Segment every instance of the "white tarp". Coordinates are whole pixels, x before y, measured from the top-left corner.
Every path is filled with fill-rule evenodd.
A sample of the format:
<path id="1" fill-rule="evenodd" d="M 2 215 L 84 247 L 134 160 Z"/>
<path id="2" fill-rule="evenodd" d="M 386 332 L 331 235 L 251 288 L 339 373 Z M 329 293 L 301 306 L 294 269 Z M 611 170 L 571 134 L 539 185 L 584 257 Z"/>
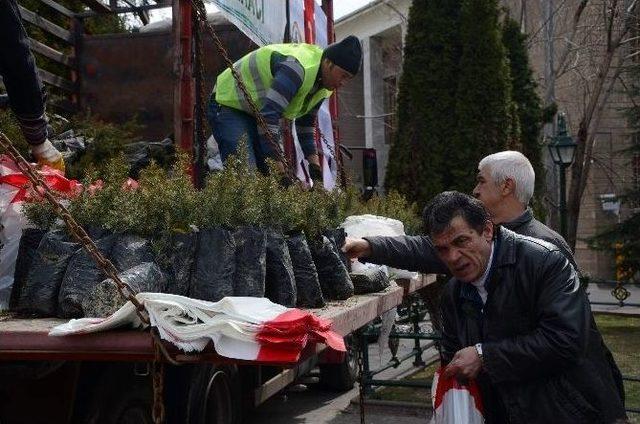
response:
<path id="1" fill-rule="evenodd" d="M 135 297 L 145 308 L 151 325 L 157 328 L 160 337 L 186 352 L 201 351 L 213 340 L 217 354 L 229 358 L 267 362 L 296 362 L 306 345 L 312 342 L 321 342 L 341 353 L 346 351 L 342 336 L 331 330 L 331 321 L 319 318 L 309 312 L 276 304 L 265 298 L 243 297 L 226 297 L 216 303 L 163 293 L 138 293 Z M 63 336 L 93 333 L 122 327 L 137 328 L 143 325 L 132 302 L 128 301 L 117 311 L 109 317 L 75 319 L 55 327 L 50 331 L 49 336 Z"/>
<path id="2" fill-rule="evenodd" d="M 227 19 L 236 26 L 253 41 L 260 46 L 271 44 L 282 43 L 284 40 L 284 35 L 286 24 L 286 0 L 211 0 L 221 11 Z"/>

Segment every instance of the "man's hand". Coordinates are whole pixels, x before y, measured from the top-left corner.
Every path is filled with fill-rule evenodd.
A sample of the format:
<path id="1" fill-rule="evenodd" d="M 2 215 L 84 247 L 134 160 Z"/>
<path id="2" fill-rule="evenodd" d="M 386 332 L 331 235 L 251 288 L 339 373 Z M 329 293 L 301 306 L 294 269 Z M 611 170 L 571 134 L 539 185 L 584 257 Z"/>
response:
<path id="1" fill-rule="evenodd" d="M 482 362 L 474 346 L 470 346 L 457 351 L 452 360 L 446 367 L 443 375 L 446 377 L 450 377 L 454 376 L 460 379 L 472 379 L 477 377 L 482 367 Z"/>
<path id="2" fill-rule="evenodd" d="M 64 159 L 61 154 L 53 145 L 48 139 L 43 143 L 38 145 L 32 146 L 31 150 L 32 154 L 36 160 L 40 165 L 47 165 L 64 173 L 65 169 Z"/>
<path id="3" fill-rule="evenodd" d="M 346 237 L 344 245 L 342 247 L 342 251 L 351 259 L 356 259 L 362 257 L 367 257 L 371 255 L 371 247 L 368 241 L 364 239 Z"/>

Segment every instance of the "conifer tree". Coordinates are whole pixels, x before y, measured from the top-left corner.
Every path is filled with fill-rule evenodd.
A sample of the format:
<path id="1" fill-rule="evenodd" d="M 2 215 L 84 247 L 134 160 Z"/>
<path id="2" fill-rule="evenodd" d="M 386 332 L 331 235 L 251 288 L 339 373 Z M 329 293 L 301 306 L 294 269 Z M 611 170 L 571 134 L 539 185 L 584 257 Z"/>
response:
<path id="1" fill-rule="evenodd" d="M 386 182 L 386 190 L 395 189 L 421 206 L 440 191 L 454 189 L 470 193 L 474 185 L 476 164 L 483 156 L 506 148 L 519 140 L 519 106 L 511 102 L 511 86 L 508 62 L 502 39 L 497 0 L 434 0 L 413 2 L 410 12 L 408 30 L 405 42 L 404 60 L 398 100 L 398 132 L 390 151 Z"/>
<path id="2" fill-rule="evenodd" d="M 452 164 L 445 156 L 446 147 L 455 133 L 456 123 L 452 118 L 456 102 L 455 97 L 460 53 L 458 39 L 460 0 L 438 0 L 434 1 L 417 1 L 412 3 L 409 16 L 408 30 L 405 41 L 404 60 L 398 99 L 398 133 L 391 147 L 386 177 L 386 190 L 396 189 L 412 201 L 417 201 L 422 205 L 430 198 L 444 188 L 446 183 L 446 168 Z"/>
<path id="3" fill-rule="evenodd" d="M 536 173 L 536 180 L 534 205 L 540 205 L 544 190 L 544 170 L 540 134 L 542 123 L 542 112 L 541 101 L 536 91 L 537 85 L 534 79 L 529 60 L 526 43 L 527 36 L 520 31 L 519 24 L 514 20 L 507 17 L 503 24 L 502 40 L 505 47 L 509 61 L 512 87 L 511 92 L 518 119 L 520 130 L 519 146 L 514 146 L 529 159 Z"/>
<path id="4" fill-rule="evenodd" d="M 451 159 L 449 188 L 469 193 L 475 184 L 475 168 L 480 159 L 489 154 L 504 150 L 508 147 L 511 134 L 510 127 L 517 128 L 517 122 L 512 122 L 517 117 L 512 112 L 510 75 L 505 49 L 502 43 L 497 0 L 462 0 L 460 28 L 461 55 L 456 97 L 457 136 L 447 146 L 447 156 Z"/>

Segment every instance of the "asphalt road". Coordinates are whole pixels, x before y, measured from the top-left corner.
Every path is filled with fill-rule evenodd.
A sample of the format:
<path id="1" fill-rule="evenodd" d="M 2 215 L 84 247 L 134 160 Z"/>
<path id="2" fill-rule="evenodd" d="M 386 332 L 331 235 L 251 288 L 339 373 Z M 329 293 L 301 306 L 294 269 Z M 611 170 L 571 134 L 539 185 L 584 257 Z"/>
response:
<path id="1" fill-rule="evenodd" d="M 360 424 L 360 418 L 358 405 L 350 405 L 352 399 L 356 399 L 358 395 L 357 384 L 351 391 L 344 393 L 337 393 L 323 390 L 317 382 L 317 378 L 312 377 L 302 380 L 304 384 L 294 385 L 272 398 L 256 409 L 246 421 L 247 424 L 295 424 L 302 423 L 325 424 Z M 388 424 L 391 418 L 394 424 L 424 424 L 429 421 L 424 411 L 415 411 L 410 408 L 402 410 L 377 407 L 365 408 L 365 423 L 370 424 Z M 381 374 L 379 378 L 393 378 L 407 375 L 413 368 L 410 360 L 404 363 L 397 369 L 390 369 Z M 379 358 L 379 349 L 377 344 L 370 344 L 369 349 L 372 365 L 377 367 L 380 363 Z M 412 349 L 412 341 L 403 340 L 400 344 L 399 355 Z M 386 346 L 381 357 L 384 363 L 392 356 Z M 423 353 L 423 359 L 427 360 L 435 354 L 435 349 Z M 425 399 L 425 405 L 431 400 Z"/>

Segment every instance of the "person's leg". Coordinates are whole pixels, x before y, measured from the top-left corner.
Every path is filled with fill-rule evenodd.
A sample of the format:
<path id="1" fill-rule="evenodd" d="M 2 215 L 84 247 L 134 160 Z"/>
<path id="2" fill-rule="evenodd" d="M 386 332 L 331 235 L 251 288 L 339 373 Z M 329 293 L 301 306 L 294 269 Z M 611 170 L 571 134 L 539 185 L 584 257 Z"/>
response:
<path id="1" fill-rule="evenodd" d="M 45 112 L 43 89 L 37 71 L 34 58 L 30 50 L 27 35 L 21 20 L 18 8 L 15 0 L 0 0 L 0 70 L 9 99 L 10 106 L 18 119 L 25 138 L 32 145 L 40 145 L 47 139 L 47 122 Z"/>
<path id="2" fill-rule="evenodd" d="M 253 134 L 256 133 L 256 126 L 255 119 L 243 112 L 219 104 L 212 99 L 209 104 L 207 115 L 213 135 L 219 147 L 221 158 L 224 163 L 229 156 L 237 152 L 238 144 L 243 137 L 247 139 L 249 162 L 252 167 L 256 167 L 256 159 L 253 147 Z"/>

